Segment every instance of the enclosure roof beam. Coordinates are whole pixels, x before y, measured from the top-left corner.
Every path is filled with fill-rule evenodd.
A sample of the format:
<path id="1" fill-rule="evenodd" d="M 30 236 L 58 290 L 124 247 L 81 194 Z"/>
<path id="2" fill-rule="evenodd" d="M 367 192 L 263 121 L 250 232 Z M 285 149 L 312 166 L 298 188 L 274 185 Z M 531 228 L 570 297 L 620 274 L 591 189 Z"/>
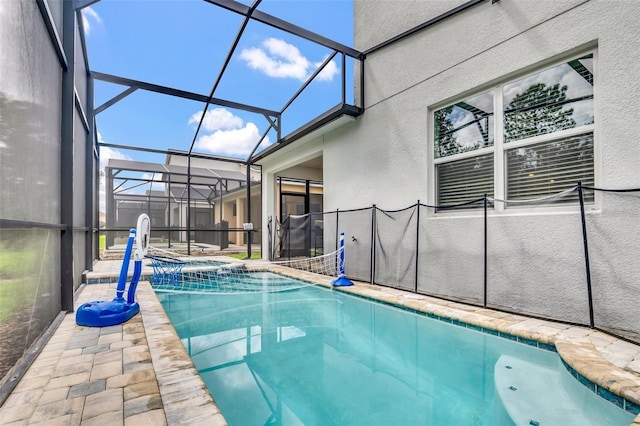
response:
<path id="1" fill-rule="evenodd" d="M 129 87 L 129 88 L 125 90 L 119 94 L 109 100 L 96 108 L 95 108 L 94 112 L 96 115 L 103 111 L 124 98 L 137 90 L 137 88 L 133 87 Z"/>
<path id="2" fill-rule="evenodd" d="M 275 126 L 273 122 L 267 127 L 267 128 L 249 155 L 247 159 L 247 164 L 249 165 L 251 164 L 251 160 L 254 154 L 262 143 L 271 129 L 276 127 Z"/>
<path id="3" fill-rule="evenodd" d="M 173 149 L 169 149 L 165 152 L 169 155 L 181 156 L 186 157 L 190 156 L 193 158 L 197 158 L 213 160 L 235 163 L 240 164 L 244 164 L 244 160 L 238 158 L 221 156 L 208 154 L 193 153 L 193 151 L 190 155 L 187 151 Z"/>
<path id="4" fill-rule="evenodd" d="M 252 11 L 250 6 L 231 0 L 204 0 L 209 3 L 213 4 L 233 12 L 246 16 L 250 15 L 252 19 L 262 23 L 281 30 L 331 49 L 335 50 L 357 59 L 361 59 L 363 54 L 359 51 L 295 25 L 276 17 L 257 10 Z"/>
<path id="5" fill-rule="evenodd" d="M 219 156 L 207 154 L 193 153 L 190 155 L 187 151 L 171 149 L 166 150 L 142 147 L 139 147 L 101 142 L 97 146 L 119 149 L 138 151 L 150 153 L 162 154 L 186 157 L 191 156 L 193 158 L 197 158 L 227 162 L 242 164 L 246 164 L 244 160 L 236 158 Z"/>
<path id="6" fill-rule="evenodd" d="M 322 128 L 332 122 L 337 122 L 344 117 L 348 117 L 354 119 L 362 114 L 363 109 L 355 106 L 339 104 L 326 112 L 309 123 L 291 133 L 286 137 L 279 140 L 279 143 L 272 145 L 260 152 L 254 158 L 253 154 L 247 161 L 247 164 L 253 164 L 284 147 Z"/>
<path id="7" fill-rule="evenodd" d="M 122 85 L 168 95 L 205 103 L 209 100 L 209 96 L 158 85 L 95 71 L 91 71 L 91 75 L 97 80 Z M 263 115 L 275 116 L 279 116 L 279 112 L 226 100 L 212 97 L 210 103 L 234 109 L 242 110 Z"/>
<path id="8" fill-rule="evenodd" d="M 214 83 L 206 102 L 199 122 L 189 149 L 189 154 L 191 154 L 199 133 L 201 127 L 203 123 L 208 110 L 209 106 L 213 101 L 215 92 L 221 80 L 228 65 L 250 19 L 251 15 L 262 0 L 254 0 L 253 4 L 249 9 L 248 13 L 245 17 L 243 24 L 242 24 L 228 53 L 225 61 Z M 189 168 L 191 163 L 189 162 Z"/>
<path id="9" fill-rule="evenodd" d="M 455 104 L 457 106 L 470 112 L 475 116 L 479 116 L 484 117 L 484 116 L 493 115 L 493 113 L 482 110 L 463 101 L 462 101 Z"/>
<path id="10" fill-rule="evenodd" d="M 118 194 L 149 184 L 148 180 L 143 181 L 134 185 L 130 187 L 123 188 L 121 191 L 120 188 L 131 180 L 136 181 L 138 181 L 138 179 L 127 179 L 126 181 L 122 181 L 124 182 L 116 188 L 114 189 L 113 194 Z M 143 194 L 139 194 L 137 195 L 141 195 Z"/>
<path id="11" fill-rule="evenodd" d="M 311 84 L 318 74 L 320 74 L 328 63 L 336 56 L 337 52 L 334 51 L 331 55 L 327 56 L 327 57 L 320 66 L 318 66 L 314 73 L 308 77 L 304 83 L 298 90 L 286 103 L 281 110 L 281 113 L 283 113 L 307 87 Z"/>
<path id="12" fill-rule="evenodd" d="M 568 65 L 571 67 L 582 77 L 592 86 L 593 86 L 593 74 L 584 66 L 581 61 L 577 59 L 569 62 L 568 61 Z"/>
<path id="13" fill-rule="evenodd" d="M 485 1 L 486 0 L 470 0 L 458 6 L 431 19 L 398 35 L 387 40 L 375 46 L 368 49 L 363 53 L 365 56 L 376 51 L 408 37 L 416 33 L 441 22 L 451 17 L 467 10 Z M 492 4 L 496 3 L 494 0 Z"/>
<path id="14" fill-rule="evenodd" d="M 100 1 L 101 0 L 73 0 L 73 9 L 77 11 L 90 6 Z"/>
<path id="15" fill-rule="evenodd" d="M 35 0 L 38 7 L 50 38 L 63 71 L 67 72 L 69 65 L 66 53 L 65 53 L 62 40 L 56 28 L 53 17 L 49 8 L 48 3 L 44 0 Z"/>

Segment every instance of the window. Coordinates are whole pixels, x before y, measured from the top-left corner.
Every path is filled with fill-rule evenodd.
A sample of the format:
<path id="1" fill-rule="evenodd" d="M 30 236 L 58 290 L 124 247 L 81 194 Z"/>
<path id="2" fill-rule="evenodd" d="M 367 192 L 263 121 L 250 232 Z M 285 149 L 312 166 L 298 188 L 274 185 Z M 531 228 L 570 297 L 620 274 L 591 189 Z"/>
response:
<path id="1" fill-rule="evenodd" d="M 498 86 L 491 90 L 434 111 L 434 156 L 436 191 L 436 204 L 441 205 L 453 205 L 465 203 L 481 198 L 486 194 L 497 199 L 518 202 L 512 203 L 505 202 L 504 206 L 536 203 L 543 197 L 545 204 L 576 202 L 577 194 L 561 197 L 550 197 L 574 186 L 580 181 L 585 185 L 594 185 L 593 137 L 594 126 L 593 54 L 588 54 L 527 76 Z"/>

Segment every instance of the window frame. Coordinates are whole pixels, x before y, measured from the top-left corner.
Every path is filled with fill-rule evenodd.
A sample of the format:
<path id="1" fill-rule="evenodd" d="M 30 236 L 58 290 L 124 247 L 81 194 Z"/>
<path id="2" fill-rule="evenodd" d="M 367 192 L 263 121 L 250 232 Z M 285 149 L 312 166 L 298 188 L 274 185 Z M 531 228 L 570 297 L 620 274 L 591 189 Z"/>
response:
<path id="1" fill-rule="evenodd" d="M 466 92 L 453 98 L 446 102 L 436 104 L 428 108 L 429 132 L 429 156 L 431 185 L 429 185 L 429 199 L 432 206 L 437 204 L 439 187 L 437 165 L 485 155 L 493 154 L 494 168 L 493 197 L 497 200 L 507 200 L 507 155 L 510 150 L 585 134 L 591 134 L 593 139 L 593 174 L 594 186 L 597 186 L 600 178 L 600 147 L 598 133 L 598 128 L 595 124 L 598 119 L 598 106 L 597 83 L 599 74 L 598 69 L 598 54 L 597 47 L 557 58 L 540 65 L 529 67 L 524 71 L 513 73 L 496 83 L 478 88 L 472 92 Z M 591 54 L 593 58 L 593 122 L 576 127 L 511 141 L 505 142 L 504 100 L 503 88 L 515 82 L 552 69 Z M 435 112 L 488 92 L 493 93 L 493 145 L 444 157 L 435 157 L 436 144 L 435 138 L 437 122 Z M 488 209 L 494 212 L 502 213 L 574 211 L 577 203 L 534 203 L 519 205 L 497 201 L 488 205 Z M 476 207 L 441 210 L 433 213 L 443 216 L 460 215 L 468 215 L 481 209 L 482 205 Z M 596 193 L 593 201 L 585 203 L 588 210 L 597 210 L 600 205 L 601 195 Z"/>

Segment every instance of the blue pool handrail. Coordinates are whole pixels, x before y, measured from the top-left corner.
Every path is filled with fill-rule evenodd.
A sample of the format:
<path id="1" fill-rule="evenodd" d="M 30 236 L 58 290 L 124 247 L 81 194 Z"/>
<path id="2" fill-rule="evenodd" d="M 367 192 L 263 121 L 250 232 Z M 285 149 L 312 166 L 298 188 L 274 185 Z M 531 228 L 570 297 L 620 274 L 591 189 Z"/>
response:
<path id="1" fill-rule="evenodd" d="M 334 287 L 353 286 L 353 282 L 350 281 L 345 275 L 345 266 L 344 243 L 344 232 L 341 232 L 339 236 L 339 249 L 338 266 L 339 274 L 337 278 L 331 282 Z"/>
<path id="2" fill-rule="evenodd" d="M 150 222 L 147 214 L 143 214 L 138 217 L 137 229 L 131 229 L 129 235 L 117 286 L 115 299 L 108 301 L 95 301 L 86 303 L 80 306 L 76 313 L 76 323 L 83 326 L 102 327 L 120 324 L 126 322 L 140 311 L 140 306 L 135 300 L 135 293 L 142 269 L 142 260 L 146 254 L 149 242 Z M 125 301 L 124 296 L 130 260 L 134 242 L 136 243 L 136 249 L 134 255 L 134 270 L 127 294 L 127 298 Z"/>

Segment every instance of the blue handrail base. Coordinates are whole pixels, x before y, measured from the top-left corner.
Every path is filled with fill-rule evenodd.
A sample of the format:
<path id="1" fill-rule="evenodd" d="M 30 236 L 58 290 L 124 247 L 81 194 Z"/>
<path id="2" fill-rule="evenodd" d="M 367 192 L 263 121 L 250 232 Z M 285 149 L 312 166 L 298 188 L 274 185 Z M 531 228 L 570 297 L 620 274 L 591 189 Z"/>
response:
<path id="1" fill-rule="evenodd" d="M 341 274 L 341 275 L 336 278 L 336 279 L 332 281 L 332 285 L 335 287 L 349 286 L 353 286 L 354 285 L 352 281 L 351 281 L 345 276 Z"/>
<path id="2" fill-rule="evenodd" d="M 131 303 L 127 303 L 122 299 L 117 298 L 111 301 L 96 301 L 85 303 L 78 308 L 76 312 L 76 323 L 81 326 L 98 327 L 102 327 L 120 324 L 129 320 L 140 311 L 140 307 L 137 302 Z"/>

